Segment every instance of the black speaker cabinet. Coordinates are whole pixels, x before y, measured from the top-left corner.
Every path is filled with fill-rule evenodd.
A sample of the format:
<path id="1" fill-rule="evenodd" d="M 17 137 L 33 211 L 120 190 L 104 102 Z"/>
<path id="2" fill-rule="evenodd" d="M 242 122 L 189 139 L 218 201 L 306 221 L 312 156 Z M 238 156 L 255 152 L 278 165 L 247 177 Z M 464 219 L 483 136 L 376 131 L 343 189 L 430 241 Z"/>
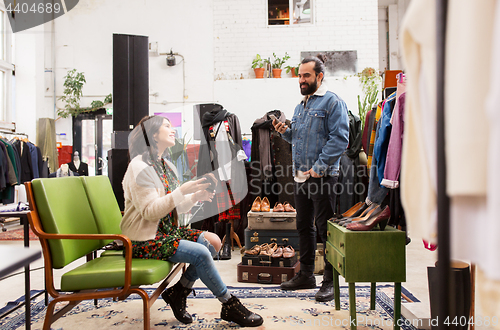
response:
<path id="1" fill-rule="evenodd" d="M 128 134 L 139 122 L 143 117 L 149 115 L 149 102 L 148 89 L 149 91 L 148 37 L 131 35 L 113 34 L 113 41 L 113 142 L 112 149 L 108 151 L 108 174 L 116 197 L 121 210 L 124 210 L 124 200 L 122 184 L 122 180 L 128 165 L 128 149 L 127 138 Z"/>
<path id="2" fill-rule="evenodd" d="M 109 149 L 108 152 L 108 169 L 109 167 L 108 175 L 115 195 L 120 208 L 120 210 L 124 210 L 124 193 L 122 185 L 122 181 L 128 165 L 128 149 Z"/>
<path id="3" fill-rule="evenodd" d="M 149 87 L 148 42 L 148 37 L 144 36 L 135 36 L 131 35 L 113 34 L 113 131 L 129 131 L 139 122 L 141 118 L 149 114 L 149 100 L 148 91 Z"/>

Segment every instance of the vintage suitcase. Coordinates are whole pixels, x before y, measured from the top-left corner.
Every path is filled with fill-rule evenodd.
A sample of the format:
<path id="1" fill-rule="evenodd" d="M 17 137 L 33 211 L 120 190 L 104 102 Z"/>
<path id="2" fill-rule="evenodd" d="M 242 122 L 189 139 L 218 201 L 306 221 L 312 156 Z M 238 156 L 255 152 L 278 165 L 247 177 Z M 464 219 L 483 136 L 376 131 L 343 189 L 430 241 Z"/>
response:
<path id="1" fill-rule="evenodd" d="M 247 215 L 248 219 L 248 228 L 255 230 L 259 229 L 270 230 L 296 230 L 296 212 L 254 212 L 250 211 Z"/>
<path id="2" fill-rule="evenodd" d="M 296 262 L 292 267 L 280 267 L 256 266 L 244 265 L 240 262 L 237 266 L 237 281 L 240 282 L 254 283 L 269 284 L 280 284 L 292 278 L 295 274 L 299 272 L 300 268 L 300 262 Z"/>
<path id="3" fill-rule="evenodd" d="M 244 231 L 245 245 L 245 249 L 251 249 L 255 245 L 260 245 L 264 243 L 271 243 L 275 242 L 279 245 L 285 245 L 283 246 L 291 245 L 297 252 L 299 249 L 299 238 L 297 230 L 251 230 L 247 227 Z"/>
<path id="4" fill-rule="evenodd" d="M 272 258 L 268 256 L 258 255 L 259 256 L 242 255 L 242 265 L 262 266 L 287 267 L 292 267 L 297 261 L 297 254 L 290 258 Z"/>

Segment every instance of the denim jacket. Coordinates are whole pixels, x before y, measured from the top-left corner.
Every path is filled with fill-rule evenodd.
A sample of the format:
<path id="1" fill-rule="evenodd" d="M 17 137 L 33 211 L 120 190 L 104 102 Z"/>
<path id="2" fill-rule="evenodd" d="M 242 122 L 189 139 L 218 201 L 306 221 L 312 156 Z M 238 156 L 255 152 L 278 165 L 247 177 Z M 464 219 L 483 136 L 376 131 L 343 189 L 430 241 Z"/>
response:
<path id="1" fill-rule="evenodd" d="M 339 165 L 341 156 L 348 146 L 349 130 L 349 126 L 348 111 L 345 102 L 334 93 L 327 90 L 326 85 L 322 84 L 317 91 L 309 97 L 306 104 L 305 99 L 296 106 L 290 126 L 282 136 L 287 142 L 292 143 L 293 174 L 295 176 L 298 170 L 302 171 L 306 171 L 312 168 L 315 172 L 322 176 L 328 175 L 336 177 L 339 173 Z"/>

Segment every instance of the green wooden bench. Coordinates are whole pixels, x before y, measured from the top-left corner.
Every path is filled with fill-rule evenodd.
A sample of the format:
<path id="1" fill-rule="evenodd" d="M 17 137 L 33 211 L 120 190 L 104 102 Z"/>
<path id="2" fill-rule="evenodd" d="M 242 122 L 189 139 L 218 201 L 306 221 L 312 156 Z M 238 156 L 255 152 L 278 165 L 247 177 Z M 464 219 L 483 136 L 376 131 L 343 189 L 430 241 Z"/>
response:
<path id="1" fill-rule="evenodd" d="M 108 177 L 103 176 L 93 177 L 73 177 L 38 179 L 25 183 L 30 207 L 29 219 L 32 230 L 39 237 L 44 256 L 46 289 L 53 299 L 48 306 L 43 329 L 49 330 L 52 323 L 82 301 L 109 297 L 121 300 L 136 292 L 143 300 L 144 329 L 150 329 L 150 308 L 172 279 L 182 268 L 185 264 L 175 264 L 166 261 L 139 259 L 132 258 L 131 243 L 130 239 L 122 234 L 119 225 L 122 217 Z M 115 239 L 123 242 L 124 253 L 113 253 L 95 258 L 63 274 L 58 291 L 54 282 L 53 270 L 63 268 L 76 260 L 93 253 Z M 140 286 L 154 284 L 161 281 L 161 283 L 150 297 Z M 54 314 L 54 308 L 58 302 L 68 302 L 65 307 Z"/>

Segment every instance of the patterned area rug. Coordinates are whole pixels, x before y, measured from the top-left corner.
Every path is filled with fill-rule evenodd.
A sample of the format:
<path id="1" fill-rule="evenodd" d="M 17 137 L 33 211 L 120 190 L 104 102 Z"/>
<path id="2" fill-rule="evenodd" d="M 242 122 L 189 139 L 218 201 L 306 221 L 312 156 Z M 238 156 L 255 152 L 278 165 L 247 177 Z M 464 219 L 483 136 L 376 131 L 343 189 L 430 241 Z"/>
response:
<path id="1" fill-rule="evenodd" d="M 334 302 L 319 303 L 314 300 L 314 295 L 317 290 L 282 291 L 277 285 L 267 287 L 230 287 L 231 292 L 242 300 L 246 307 L 264 317 L 264 324 L 256 329 L 288 329 L 295 326 L 302 326 L 308 329 L 350 329 L 348 303 L 348 287 L 341 287 L 341 310 L 335 310 Z M 92 301 L 84 301 L 60 319 L 53 323 L 51 329 L 63 330 L 76 329 L 143 329 L 142 308 L 142 300 L 135 294 L 124 301 L 114 302 L 110 299 L 100 299 L 97 308 Z M 205 288 L 195 289 L 197 295 L 188 297 L 188 311 L 193 315 L 194 323 L 186 325 L 178 322 L 174 317 L 169 306 L 165 304 L 161 298 L 157 300 L 151 309 L 151 329 L 239 329 L 237 324 L 224 321 L 220 317 L 220 302 Z M 393 285 L 377 285 L 376 302 L 376 310 L 370 310 L 370 287 L 361 285 L 356 288 L 356 302 L 358 329 L 393 329 L 393 323 Z M 24 308 L 20 308 L 0 321 L 0 329 L 10 330 L 24 329 Z M 46 308 L 42 295 L 32 302 L 32 329 L 42 329 Z M 411 330 L 415 329 L 407 320 L 400 319 L 401 328 Z M 403 293 L 415 302 L 419 301 L 403 288 Z"/>
<path id="2" fill-rule="evenodd" d="M 0 232 L 0 241 L 3 240 L 24 240 L 24 229 L 22 228 L 20 229 L 10 230 L 10 229 L 5 232 Z M 29 232 L 30 241 L 31 240 L 38 240 L 38 237 L 32 232 L 30 227 Z"/>

